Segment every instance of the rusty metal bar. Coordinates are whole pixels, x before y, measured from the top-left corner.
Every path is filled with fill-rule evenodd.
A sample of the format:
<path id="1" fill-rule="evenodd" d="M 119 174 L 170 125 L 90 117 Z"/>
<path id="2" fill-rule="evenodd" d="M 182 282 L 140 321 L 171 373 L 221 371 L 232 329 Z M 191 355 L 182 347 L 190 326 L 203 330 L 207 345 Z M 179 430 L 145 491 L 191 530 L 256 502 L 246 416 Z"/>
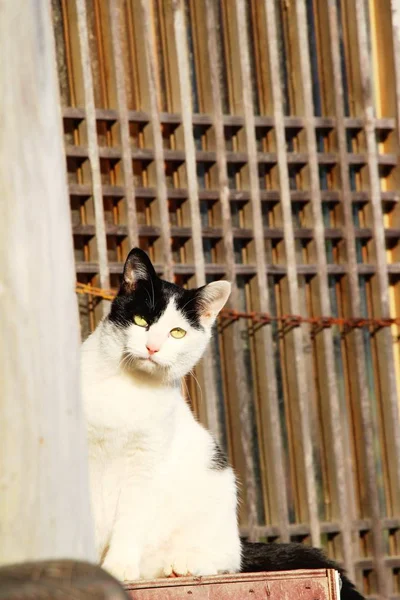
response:
<path id="1" fill-rule="evenodd" d="M 350 188 L 346 132 L 344 126 L 344 94 L 341 69 L 340 42 L 338 23 L 338 13 L 336 3 L 332 0 L 328 0 L 328 12 L 330 49 L 334 80 L 334 102 L 337 121 L 337 137 L 340 165 L 340 180 L 343 199 L 342 203 L 343 209 L 348 268 L 347 273 L 349 285 L 349 303 L 352 316 L 361 314 L 361 302 L 358 278 L 358 273 Z M 371 513 L 373 546 L 374 550 L 374 565 L 376 570 L 379 589 L 383 596 L 387 596 L 387 579 L 383 556 L 384 552 L 380 516 L 377 479 L 374 452 L 374 438 L 371 415 L 371 410 L 365 374 L 366 370 L 365 350 L 361 331 L 355 329 L 351 334 L 354 345 L 354 356 L 355 370 L 352 374 L 356 381 L 362 423 L 363 451 L 366 467 L 365 473 L 368 497 L 368 503 Z"/>
<path id="2" fill-rule="evenodd" d="M 138 227 L 136 210 L 135 191 L 132 163 L 129 123 L 129 113 L 127 103 L 127 99 L 124 68 L 121 43 L 122 21 L 122 13 L 123 9 L 122 0 L 109 0 L 109 7 L 111 26 L 111 43 L 112 43 L 118 107 L 122 152 L 122 159 L 127 217 L 128 238 L 130 247 L 137 246 L 139 241 L 138 234 Z"/>
<path id="3" fill-rule="evenodd" d="M 88 154 L 92 178 L 92 193 L 94 205 L 96 236 L 96 243 L 98 256 L 99 272 L 99 276 L 101 287 L 109 288 L 109 273 L 105 227 L 100 161 L 98 145 L 92 71 L 87 20 L 86 4 L 85 0 L 76 0 L 76 7 L 78 19 L 78 28 L 80 48 L 80 55 L 82 68 L 83 78 L 88 146 Z M 103 313 L 107 312 L 107 305 L 103 303 Z"/>
<path id="4" fill-rule="evenodd" d="M 304 0 L 296 0 L 296 10 L 299 52 L 299 62 L 302 85 L 303 99 L 303 115 L 305 126 L 310 182 L 311 201 L 314 239 L 316 248 L 317 268 L 318 273 L 317 280 L 320 310 L 325 315 L 331 314 L 329 293 L 327 263 L 325 247 L 325 230 L 323 218 L 319 174 L 318 156 L 316 141 L 316 130 L 314 124 L 312 86 L 306 9 Z M 333 471 L 328 474 L 334 479 L 337 508 L 338 513 L 332 518 L 338 518 L 341 526 L 341 544 L 345 568 L 352 579 L 354 576 L 352 542 L 352 517 L 349 504 L 348 492 L 346 483 L 351 476 L 344 454 L 345 443 L 341 415 L 336 377 L 332 330 L 324 327 L 319 335 L 322 339 L 323 357 L 321 361 L 323 368 L 323 377 L 326 383 L 327 406 L 328 410 L 323 413 L 328 413 L 330 433 L 329 445 L 332 450 L 333 466 Z"/>
<path id="5" fill-rule="evenodd" d="M 146 68 L 149 90 L 150 114 L 150 121 L 152 130 L 157 187 L 157 199 L 159 211 L 164 271 L 164 276 L 167 280 L 172 281 L 174 277 L 173 268 L 173 263 L 171 247 L 171 233 L 168 206 L 168 197 L 166 180 L 163 144 L 160 115 L 157 92 L 156 64 L 154 55 L 155 47 L 154 33 L 151 21 L 150 8 L 150 3 L 146 0 L 141 0 L 142 13 L 144 32 L 146 63 Z"/>
<path id="6" fill-rule="evenodd" d="M 214 114 L 213 119 L 217 156 L 219 187 L 219 197 L 221 206 L 225 259 L 227 266 L 227 273 L 233 284 L 231 305 L 238 306 L 239 302 L 236 279 L 235 260 L 233 246 L 233 235 L 229 194 L 226 151 L 220 83 L 221 79 L 220 72 L 221 66 L 218 59 L 215 4 L 212 0 L 206 0 L 208 47 Z M 262 403 L 261 413 L 267 413 L 268 430 L 260 433 L 265 440 L 263 444 L 271 447 L 271 467 L 268 472 L 273 474 L 273 486 L 275 494 L 275 512 L 278 516 L 279 534 L 282 541 L 289 541 L 287 503 L 283 453 L 277 394 L 276 378 L 271 351 L 272 345 L 272 337 L 270 327 L 262 332 L 266 350 L 263 354 L 262 368 L 268 373 L 268 399 Z M 240 337 L 240 331 L 236 328 L 233 337 L 233 353 L 235 357 L 235 378 L 239 398 L 248 398 L 250 394 L 243 367 L 243 345 Z"/>
<path id="7" fill-rule="evenodd" d="M 281 86 L 279 72 L 276 67 L 278 63 L 278 47 L 275 8 L 273 2 L 265 2 L 266 20 L 270 66 L 271 87 L 273 100 L 279 181 L 281 196 L 281 204 L 283 219 L 284 238 L 287 260 L 287 275 L 290 310 L 295 314 L 300 314 L 299 295 L 297 277 L 296 259 L 291 211 L 289 178 L 288 174 L 286 144 Z M 320 546 L 320 525 L 318 517 L 317 497 L 309 417 L 310 410 L 306 403 L 309 396 L 303 351 L 302 332 L 300 328 L 295 328 L 291 333 L 296 363 L 294 367 L 297 391 L 297 399 L 300 415 L 300 427 L 302 440 L 305 484 L 312 545 Z M 254 134 L 249 133 L 248 137 L 254 147 L 252 153 L 256 151 Z M 253 130 L 252 115 L 247 128 Z M 251 83 L 249 74 L 245 81 Z M 307 72 L 302 74 L 307 78 Z"/>

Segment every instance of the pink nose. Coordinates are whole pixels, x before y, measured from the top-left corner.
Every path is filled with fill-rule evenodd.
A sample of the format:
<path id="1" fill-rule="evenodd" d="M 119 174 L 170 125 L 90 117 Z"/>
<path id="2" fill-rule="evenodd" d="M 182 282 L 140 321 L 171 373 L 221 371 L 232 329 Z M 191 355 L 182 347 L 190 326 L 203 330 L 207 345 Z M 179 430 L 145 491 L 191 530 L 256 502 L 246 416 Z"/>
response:
<path id="1" fill-rule="evenodd" d="M 159 350 L 159 348 L 154 346 L 146 345 L 146 347 L 150 355 L 152 355 L 158 352 Z"/>

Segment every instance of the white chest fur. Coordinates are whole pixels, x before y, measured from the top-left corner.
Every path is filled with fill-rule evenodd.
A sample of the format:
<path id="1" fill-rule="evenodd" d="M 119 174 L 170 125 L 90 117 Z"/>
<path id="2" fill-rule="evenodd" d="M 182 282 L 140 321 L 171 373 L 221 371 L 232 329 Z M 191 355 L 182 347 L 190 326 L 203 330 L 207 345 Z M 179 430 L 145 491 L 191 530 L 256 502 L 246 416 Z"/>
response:
<path id="1" fill-rule="evenodd" d="M 124 372 L 119 368 L 118 349 L 108 345 L 106 357 L 102 351 L 101 326 L 83 345 L 82 362 L 83 394 L 88 429 L 91 490 L 97 542 L 98 556 L 104 567 L 121 579 L 131 579 L 163 576 L 172 573 L 202 575 L 238 570 L 240 566 L 240 545 L 236 517 L 236 487 L 234 475 L 230 467 L 220 470 L 213 468 L 212 461 L 216 445 L 210 435 L 194 418 L 180 393 L 179 386 L 164 385 Z"/>

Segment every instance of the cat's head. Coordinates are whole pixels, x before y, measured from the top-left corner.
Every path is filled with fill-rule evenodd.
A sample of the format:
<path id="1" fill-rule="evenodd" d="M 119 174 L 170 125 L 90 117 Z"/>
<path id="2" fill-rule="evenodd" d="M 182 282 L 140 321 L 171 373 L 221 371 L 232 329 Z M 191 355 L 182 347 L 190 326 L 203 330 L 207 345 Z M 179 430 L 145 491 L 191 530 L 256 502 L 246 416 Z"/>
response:
<path id="1" fill-rule="evenodd" d="M 117 336 L 121 341 L 121 367 L 129 370 L 144 372 L 165 380 L 173 381 L 179 379 L 191 370 L 201 357 L 211 336 L 211 330 L 218 314 L 228 299 L 232 285 L 226 281 L 216 281 L 197 289 L 187 290 L 159 278 L 147 254 L 138 248 L 133 248 L 129 254 L 124 267 L 123 278 L 120 290 L 112 305 L 108 320 L 115 329 Z"/>

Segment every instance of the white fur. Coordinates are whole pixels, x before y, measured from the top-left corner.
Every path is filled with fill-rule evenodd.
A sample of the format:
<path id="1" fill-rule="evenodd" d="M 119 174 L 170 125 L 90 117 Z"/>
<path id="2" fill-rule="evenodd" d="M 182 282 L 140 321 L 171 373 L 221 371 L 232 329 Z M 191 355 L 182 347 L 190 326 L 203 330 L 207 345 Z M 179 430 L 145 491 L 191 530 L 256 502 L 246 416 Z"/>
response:
<path id="1" fill-rule="evenodd" d="M 206 287 L 208 307 L 202 320 L 205 331 L 196 330 L 189 324 L 171 301 L 162 317 L 147 330 L 133 324 L 126 330 L 120 329 L 105 319 L 83 345 L 82 356 L 83 395 L 88 428 L 91 489 L 98 557 L 108 571 L 121 580 L 167 576 L 173 573 L 203 575 L 237 571 L 240 567 L 240 545 L 236 512 L 237 499 L 235 478 L 232 469 L 214 470 L 210 468 L 214 447 L 212 436 L 195 420 L 180 391 L 179 379 L 191 369 L 201 356 L 211 335 L 211 326 L 229 294 L 226 282 L 218 282 Z M 188 331 L 183 339 L 174 339 L 168 333 L 177 326 Z M 161 349 L 149 359 L 146 345 L 150 343 Z"/>

